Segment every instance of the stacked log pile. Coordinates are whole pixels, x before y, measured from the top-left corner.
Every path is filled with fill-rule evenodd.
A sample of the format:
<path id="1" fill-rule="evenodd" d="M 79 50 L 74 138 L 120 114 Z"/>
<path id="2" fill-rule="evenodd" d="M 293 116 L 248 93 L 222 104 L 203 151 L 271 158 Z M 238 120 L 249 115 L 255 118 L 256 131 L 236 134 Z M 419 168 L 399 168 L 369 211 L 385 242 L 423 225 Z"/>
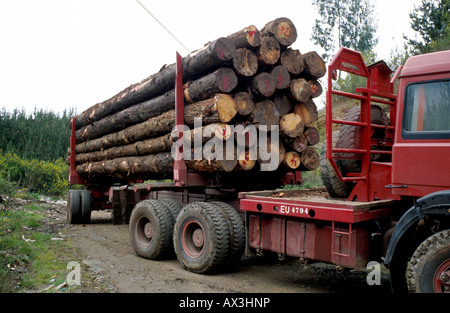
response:
<path id="1" fill-rule="evenodd" d="M 312 125 L 318 117 L 314 99 L 322 94 L 322 87 L 317 80 L 325 75 L 326 67 L 320 56 L 315 51 L 303 53 L 291 47 L 297 37 L 296 29 L 291 20 L 284 18 L 279 18 L 265 25 L 260 31 L 253 24 L 227 37 L 219 38 L 183 58 L 184 100 L 185 104 L 184 121 L 190 130 L 192 141 L 200 131 L 203 145 L 211 138 L 232 141 L 239 153 L 235 153 L 233 158 L 225 161 L 204 159 L 198 160 L 185 160 L 189 169 L 202 172 L 251 170 L 265 162 L 259 154 L 254 158 L 249 149 L 259 141 L 247 136 L 244 143 L 238 142 L 231 130 L 244 128 L 249 125 L 279 126 L 280 139 L 277 147 L 269 142 L 270 149 L 280 155 L 279 167 L 285 170 L 297 170 L 308 171 L 316 169 L 319 164 L 319 157 L 314 146 L 319 142 L 319 133 Z M 91 107 L 77 116 L 75 121 L 76 155 L 77 172 L 85 178 L 102 177 L 160 179 L 173 178 L 173 159 L 171 153 L 175 140 L 171 135 L 175 122 L 175 87 L 176 64 L 172 64 L 140 82 L 129 87 L 107 100 Z M 194 118 L 201 118 L 202 128 L 194 128 Z M 216 125 L 205 132 L 205 127 L 212 124 Z"/>

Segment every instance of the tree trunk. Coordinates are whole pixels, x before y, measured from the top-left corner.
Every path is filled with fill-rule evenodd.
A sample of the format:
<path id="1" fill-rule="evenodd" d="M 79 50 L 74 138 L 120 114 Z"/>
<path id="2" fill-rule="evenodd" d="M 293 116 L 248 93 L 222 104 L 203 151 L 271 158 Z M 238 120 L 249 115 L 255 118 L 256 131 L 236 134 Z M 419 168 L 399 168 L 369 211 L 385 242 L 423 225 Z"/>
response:
<path id="1" fill-rule="evenodd" d="M 288 88 L 290 85 L 290 75 L 286 68 L 285 68 L 281 65 L 277 65 L 279 66 L 276 66 L 272 69 L 271 74 L 272 75 L 275 82 L 275 85 L 276 89 L 281 90 Z"/>
<path id="2" fill-rule="evenodd" d="M 271 37 L 262 37 L 262 41 L 260 46 L 259 46 L 257 54 L 259 62 L 263 65 L 272 65 L 276 64 L 280 56 L 281 51 L 280 48 L 278 41 Z"/>
<path id="3" fill-rule="evenodd" d="M 302 103 L 297 103 L 294 108 L 294 112 L 300 115 L 306 127 L 310 127 L 314 122 L 318 120 L 318 114 L 317 107 L 312 99 L 311 99 L 306 102 Z"/>
<path id="4" fill-rule="evenodd" d="M 233 60 L 233 66 L 237 73 L 243 76 L 250 77 L 256 74 L 258 69 L 258 59 L 256 53 L 248 49 L 244 48 L 240 48 L 236 50 L 236 54 Z"/>
<path id="5" fill-rule="evenodd" d="M 306 138 L 304 134 L 302 134 L 295 138 L 285 138 L 286 142 L 287 140 L 287 145 L 296 152 L 301 153 L 305 150 L 308 145 L 307 139 Z"/>
<path id="6" fill-rule="evenodd" d="M 291 110 L 293 106 L 293 104 L 291 100 L 285 94 L 281 93 L 277 93 L 274 98 L 273 101 L 280 116 L 283 116 L 289 113 Z"/>
<path id="7" fill-rule="evenodd" d="M 313 91 L 312 98 L 316 98 L 322 95 L 323 91 L 323 88 L 319 81 L 314 79 L 307 82 L 310 84 Z"/>
<path id="8" fill-rule="evenodd" d="M 233 70 L 228 68 L 222 68 L 201 78 L 197 80 L 189 82 L 184 85 L 184 97 L 188 103 L 192 103 L 204 100 L 212 97 L 218 93 L 228 93 L 232 91 L 237 85 L 238 81 L 237 77 Z"/>
<path id="9" fill-rule="evenodd" d="M 242 116 L 246 116 L 250 114 L 253 110 L 254 108 L 254 102 L 249 92 L 240 92 L 234 95 L 234 100 L 236 101 L 238 113 Z"/>
<path id="10" fill-rule="evenodd" d="M 264 101 L 257 103 L 254 108 L 250 116 L 250 122 L 256 125 L 257 127 L 261 125 L 266 125 L 270 127 L 272 125 L 279 125 L 280 117 L 278 111 L 277 111 L 274 103 L 270 100 L 264 100 Z"/>
<path id="11" fill-rule="evenodd" d="M 75 170 L 84 177 L 94 178 L 103 177 L 111 177 L 121 179 L 137 179 L 143 177 L 146 179 L 169 179 L 173 177 L 173 165 L 174 161 L 169 152 L 164 152 L 146 156 L 126 157 L 96 162 L 90 162 L 78 165 Z"/>
<path id="12" fill-rule="evenodd" d="M 170 110 L 156 117 L 149 119 L 142 123 L 134 125 L 118 132 L 109 134 L 99 138 L 76 145 L 76 153 L 82 153 L 105 149 L 151 138 L 160 134 L 171 132 L 175 125 L 175 110 Z M 194 125 L 194 117 L 201 117 L 204 125 L 215 123 L 228 123 L 237 113 L 237 107 L 235 101 L 231 96 L 224 94 L 218 94 L 213 98 L 185 106 L 185 124 L 190 127 Z"/>
<path id="13" fill-rule="evenodd" d="M 304 134 L 307 140 L 309 146 L 313 146 L 319 143 L 320 139 L 320 135 L 318 129 L 312 126 L 309 127 L 304 130 Z"/>
<path id="14" fill-rule="evenodd" d="M 204 159 L 200 160 L 186 160 L 186 164 L 189 169 L 199 172 L 213 172 L 222 171 L 229 172 L 233 171 L 236 167 L 238 162 L 235 158 L 232 160 L 208 160 Z"/>
<path id="15" fill-rule="evenodd" d="M 103 102 L 94 105 L 77 116 L 76 117 L 76 130 L 105 117 L 123 110 L 131 106 L 145 101 L 169 91 L 173 88 L 176 75 L 176 63 L 168 66 L 164 66 L 159 72 L 154 74 L 138 83 L 130 86 L 113 97 Z M 229 61 L 234 57 L 236 48 L 232 40 L 225 38 L 219 38 L 201 49 L 191 53 L 183 59 L 183 77 L 185 81 L 194 79 L 212 71 Z"/>
<path id="16" fill-rule="evenodd" d="M 313 91 L 310 84 L 303 78 L 298 78 L 300 79 L 295 79 L 291 81 L 290 88 L 292 96 L 298 101 L 301 102 L 307 102 L 311 97 L 313 93 Z"/>
<path id="17" fill-rule="evenodd" d="M 253 50 L 254 49 L 260 46 L 262 38 L 260 31 L 253 25 L 251 25 L 241 30 L 228 36 L 227 38 L 232 40 L 235 44 L 236 48 L 245 48 Z"/>
<path id="18" fill-rule="evenodd" d="M 281 65 L 285 67 L 288 72 L 294 75 L 298 75 L 302 73 L 305 67 L 305 63 L 303 55 L 302 55 L 298 49 L 294 49 L 288 48 L 288 49 L 282 52 L 281 51 L 280 61 Z"/>
<path id="19" fill-rule="evenodd" d="M 270 97 L 275 92 L 276 86 L 276 82 L 271 74 L 270 74 L 266 72 L 262 72 L 254 77 L 251 84 L 251 89 L 253 93 L 254 93 L 256 97 Z"/>
<path id="20" fill-rule="evenodd" d="M 305 66 L 304 73 L 309 77 L 313 79 L 318 79 L 322 77 L 326 74 L 326 67 L 325 63 L 321 57 L 314 51 L 313 51 L 303 54 L 303 55 L 305 62 Z"/>
<path id="21" fill-rule="evenodd" d="M 301 165 L 299 169 L 301 170 L 308 171 L 312 171 L 318 168 L 320 163 L 320 157 L 318 153 L 314 147 L 309 146 L 302 152 L 301 157 Z"/>
<path id="22" fill-rule="evenodd" d="M 291 151 L 285 153 L 285 158 L 284 156 L 283 162 L 289 169 L 294 170 L 298 168 L 301 164 L 301 159 L 300 155 L 297 152 Z"/>
<path id="23" fill-rule="evenodd" d="M 281 46 L 285 48 L 291 45 L 296 41 L 297 37 L 297 33 L 296 28 L 290 19 L 282 17 L 284 18 L 278 18 L 266 24 L 261 30 L 262 36 L 271 36 L 277 40 Z"/>
<path id="24" fill-rule="evenodd" d="M 304 124 L 302 120 L 301 116 L 295 113 L 289 113 L 291 114 L 284 115 L 280 120 L 280 132 L 291 138 L 295 138 L 299 136 L 303 133 L 304 129 Z"/>

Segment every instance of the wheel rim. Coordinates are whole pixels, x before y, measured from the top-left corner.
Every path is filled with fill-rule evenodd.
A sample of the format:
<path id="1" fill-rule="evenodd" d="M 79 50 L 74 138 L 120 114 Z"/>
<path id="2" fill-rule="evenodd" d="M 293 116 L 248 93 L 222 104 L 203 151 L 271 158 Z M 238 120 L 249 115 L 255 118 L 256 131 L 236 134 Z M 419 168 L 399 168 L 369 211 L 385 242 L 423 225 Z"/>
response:
<path id="1" fill-rule="evenodd" d="M 137 220 L 135 230 L 137 242 L 140 246 L 146 248 L 150 246 L 152 242 L 153 238 L 153 226 L 150 220 L 146 217 L 142 216 Z"/>
<path id="2" fill-rule="evenodd" d="M 445 261 L 438 267 L 438 268 L 435 273 L 434 278 L 434 292 L 437 293 L 450 293 L 450 259 Z"/>
<path id="3" fill-rule="evenodd" d="M 197 220 L 191 219 L 186 222 L 183 227 L 181 237 L 181 241 L 183 249 L 188 256 L 192 258 L 198 258 L 203 252 L 205 248 L 206 243 L 206 239 L 205 232 L 201 224 Z"/>

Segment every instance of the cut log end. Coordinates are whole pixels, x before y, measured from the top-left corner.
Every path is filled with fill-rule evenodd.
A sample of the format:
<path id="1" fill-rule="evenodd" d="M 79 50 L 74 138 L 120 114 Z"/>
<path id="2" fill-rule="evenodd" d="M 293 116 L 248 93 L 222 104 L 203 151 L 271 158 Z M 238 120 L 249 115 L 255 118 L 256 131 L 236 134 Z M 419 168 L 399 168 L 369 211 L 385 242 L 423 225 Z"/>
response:
<path id="1" fill-rule="evenodd" d="M 271 37 L 263 37 L 262 40 L 260 47 L 258 49 L 258 59 L 262 64 L 269 65 L 274 65 L 278 60 L 280 56 L 281 50 L 280 46 L 277 40 Z"/>
<path id="2" fill-rule="evenodd" d="M 236 115 L 238 111 L 237 110 L 237 106 L 236 102 L 232 96 L 231 95 L 223 94 L 218 94 L 215 98 L 215 105 L 220 119 L 222 123 L 227 123 L 231 121 Z"/>
<path id="3" fill-rule="evenodd" d="M 315 170 L 319 167 L 320 163 L 320 157 L 318 153 L 314 147 L 308 147 L 302 152 L 301 157 L 301 169 L 305 171 L 311 171 Z"/>
<path id="4" fill-rule="evenodd" d="M 241 169 L 246 170 L 251 170 L 256 164 L 256 159 L 252 159 L 249 151 L 244 151 L 240 153 L 238 157 L 238 162 Z"/>
<path id="5" fill-rule="evenodd" d="M 297 32 L 296 28 L 290 19 L 284 17 L 278 18 L 272 21 L 265 25 L 261 32 L 264 36 L 269 35 L 273 36 L 283 47 L 287 47 L 291 45 L 296 41 L 297 37 Z"/>
<path id="6" fill-rule="evenodd" d="M 255 75 L 258 69 L 258 59 L 256 53 L 248 49 L 244 48 L 239 48 L 241 49 L 237 49 L 235 57 L 233 59 L 233 66 L 236 71 L 241 75 L 248 77 Z"/>
<path id="7" fill-rule="evenodd" d="M 280 131 L 286 135 L 293 138 L 300 136 L 303 133 L 304 129 L 304 124 L 302 120 L 301 116 L 295 113 L 291 113 L 282 117 L 280 121 Z"/>
<path id="8" fill-rule="evenodd" d="M 311 86 L 304 78 L 299 78 L 301 79 L 295 79 L 291 81 L 290 87 L 292 95 L 297 101 L 302 102 L 306 102 L 309 100 L 313 93 Z"/>
<path id="9" fill-rule="evenodd" d="M 283 162 L 287 167 L 293 170 L 294 170 L 300 167 L 301 163 L 301 159 L 300 154 L 294 151 L 288 151 L 290 152 L 286 152 Z"/>
<path id="10" fill-rule="evenodd" d="M 234 95 L 235 102 L 236 101 L 238 113 L 243 116 L 247 116 L 248 115 L 253 111 L 254 107 L 254 102 L 251 96 L 248 92 L 240 92 Z"/>
<path id="11" fill-rule="evenodd" d="M 298 49 L 294 49 L 288 48 L 288 49 L 282 52 L 280 58 L 280 62 L 288 71 L 294 75 L 298 75 L 302 73 L 305 67 L 305 63 L 303 55 L 302 55 Z"/>
<path id="12" fill-rule="evenodd" d="M 319 56 L 317 52 L 313 51 L 310 52 L 306 53 L 303 55 L 305 62 L 305 70 L 304 70 L 306 74 L 315 79 L 318 79 L 326 75 L 326 66 L 324 60 Z"/>

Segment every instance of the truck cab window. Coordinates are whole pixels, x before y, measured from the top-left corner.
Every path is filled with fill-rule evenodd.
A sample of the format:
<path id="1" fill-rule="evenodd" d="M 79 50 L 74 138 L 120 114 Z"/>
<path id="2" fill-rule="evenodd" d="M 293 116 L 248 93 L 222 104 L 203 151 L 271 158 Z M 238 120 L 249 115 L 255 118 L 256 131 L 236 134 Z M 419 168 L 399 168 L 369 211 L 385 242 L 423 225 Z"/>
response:
<path id="1" fill-rule="evenodd" d="M 403 129 L 402 134 L 404 138 L 447 138 L 450 133 L 450 81 L 435 81 L 431 82 L 410 84 L 406 89 L 405 105 L 403 123 Z"/>

